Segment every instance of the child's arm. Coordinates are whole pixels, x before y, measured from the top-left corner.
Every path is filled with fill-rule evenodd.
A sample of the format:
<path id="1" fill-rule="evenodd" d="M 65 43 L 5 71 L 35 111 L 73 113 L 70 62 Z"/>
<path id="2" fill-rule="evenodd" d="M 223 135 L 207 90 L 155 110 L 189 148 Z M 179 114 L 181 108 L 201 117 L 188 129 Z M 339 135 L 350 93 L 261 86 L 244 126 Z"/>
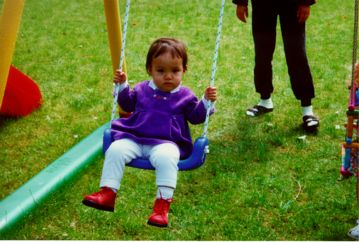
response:
<path id="1" fill-rule="evenodd" d="M 202 99 L 202 103 L 203 102 L 206 109 L 211 108 L 210 113 L 210 115 L 214 113 L 214 109 L 213 106 L 210 105 L 210 101 L 212 103 L 216 101 L 217 99 L 217 91 L 216 87 L 210 87 L 210 86 L 205 89 L 204 95 Z"/>
<path id="2" fill-rule="evenodd" d="M 217 92 L 216 87 L 207 87 L 205 91 L 205 92 L 204 96 L 206 100 L 213 102 L 215 102 L 217 99 Z"/>
<path id="3" fill-rule="evenodd" d="M 120 85 L 119 89 L 119 93 L 117 101 L 118 103 L 125 112 L 133 112 L 134 110 L 136 100 L 136 96 L 134 92 L 130 90 L 130 89 L 127 82 L 127 76 L 125 72 L 118 70 L 116 70 L 113 82 Z"/>
<path id="4" fill-rule="evenodd" d="M 126 73 L 122 71 L 118 70 L 116 70 L 114 80 L 113 80 L 115 84 L 122 84 L 126 82 L 127 78 Z"/>
<path id="5" fill-rule="evenodd" d="M 217 100 L 217 92 L 216 87 L 207 87 L 205 90 L 204 95 L 201 101 L 199 101 L 194 95 L 192 100 L 187 104 L 186 118 L 190 123 L 195 124 L 199 124 L 204 122 L 205 120 L 207 111 L 206 110 L 208 106 L 208 102 L 213 102 Z M 211 114 L 215 111 L 213 110 L 212 109 L 210 114 Z"/>
<path id="6" fill-rule="evenodd" d="M 118 69 L 115 71 L 115 75 L 113 81 L 114 83 L 119 85 L 119 93 L 121 92 L 128 86 L 126 73 Z"/>

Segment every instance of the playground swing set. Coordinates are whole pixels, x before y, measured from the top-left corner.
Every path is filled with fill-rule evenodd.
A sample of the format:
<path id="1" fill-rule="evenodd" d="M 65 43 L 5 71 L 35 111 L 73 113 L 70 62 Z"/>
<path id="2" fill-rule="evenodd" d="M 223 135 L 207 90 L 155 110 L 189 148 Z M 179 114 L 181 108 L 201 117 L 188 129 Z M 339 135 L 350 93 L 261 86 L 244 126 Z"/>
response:
<path id="1" fill-rule="evenodd" d="M 16 223 L 48 196 L 90 163 L 101 151 L 105 152 L 112 142 L 111 130 L 109 128 L 110 122 L 100 127 L 87 137 L 6 198 L 0 202 L 0 233 L 12 228 Z M 0 115 L 14 117 L 26 116 L 40 106 L 42 102 L 41 93 L 35 82 L 13 66 L 11 62 L 25 0 L 4 0 L 2 14 L 0 18 L 0 42 L 1 49 L 0 56 Z M 352 68 L 350 92 L 347 113 L 346 134 L 344 143 L 342 145 L 342 164 L 340 172 L 343 178 L 356 177 L 357 185 L 358 213 L 359 211 L 359 89 L 358 82 L 355 82 L 355 64 L 357 60 L 358 20 L 358 0 L 355 0 L 355 12 Z M 105 10 L 113 69 L 125 69 L 124 58 L 124 51 L 130 3 L 128 0 L 126 4 L 126 14 L 124 22 L 124 31 L 122 39 L 120 22 L 118 0 L 104 0 Z M 204 126 L 203 135 L 195 140 L 192 155 L 179 163 L 179 170 L 189 170 L 197 168 L 204 163 L 208 146 L 207 130 L 208 126 L 208 116 Z M 31 88 L 35 96 L 26 101 L 27 106 L 22 108 L 18 105 L 8 106 L 19 94 L 12 95 L 15 88 L 19 91 L 19 86 Z M 213 85 L 222 23 L 224 0 L 222 0 L 212 72 L 211 85 Z M 129 166 L 144 169 L 154 169 L 147 160 L 137 159 L 130 163 Z M 118 90 L 116 86 L 111 122 L 115 118 Z M 354 235 L 352 229 L 348 235 L 359 240 L 358 234 Z M 23 95 L 18 102 L 25 102 Z"/>
<path id="2" fill-rule="evenodd" d="M 101 152 L 105 152 L 112 142 L 111 129 L 110 131 L 111 122 L 115 117 L 117 106 L 118 87 L 116 85 L 115 90 L 115 95 L 111 121 L 103 125 L 81 141 L 8 196 L 3 199 L 0 203 L 0 234 L 10 229 L 27 214 L 58 189 L 92 162 Z M 15 117 L 26 116 L 41 106 L 42 98 L 40 91 L 35 82 L 15 68 L 11 65 L 12 57 L 15 48 L 16 36 L 20 26 L 20 22 L 25 0 L 4 0 L 2 14 L 0 17 L 0 41 L 5 39 L 4 43 L 0 43 L 1 49 L 0 56 L 0 88 L 0 107 L 3 109 L 9 86 L 11 78 L 16 80 L 16 86 L 18 91 L 20 86 L 28 88 L 31 86 L 34 93 L 32 99 L 26 97 L 27 102 L 22 95 L 19 102 L 24 102 L 32 105 L 27 105 L 25 113 L 24 108 L 20 109 L 18 105 L 12 108 L 10 115 L 0 112 L 0 115 Z M 113 69 L 114 73 L 117 68 L 125 70 L 124 55 L 124 51 L 126 39 L 126 32 L 129 14 L 130 0 L 126 1 L 126 13 L 124 23 L 124 31 L 122 39 L 121 24 L 118 0 L 104 0 L 104 5 Z M 208 147 L 208 143 L 207 133 L 209 118 L 209 111 L 207 115 L 202 136 L 196 139 L 191 156 L 184 160 L 181 160 L 178 165 L 179 170 L 192 170 L 204 164 Z M 214 87 L 214 82 L 224 8 L 225 0 L 222 1 L 219 18 L 218 26 L 210 85 Z M 137 159 L 127 165 L 137 168 L 144 169 L 154 169 L 148 160 L 142 159 Z"/>
<path id="3" fill-rule="evenodd" d="M 208 153 L 208 146 L 209 142 L 207 136 L 208 125 L 209 119 L 209 115 L 211 107 L 207 107 L 207 112 L 206 119 L 204 125 L 204 130 L 202 135 L 195 140 L 193 149 L 192 153 L 188 158 L 180 160 L 178 164 L 178 169 L 181 171 L 194 169 L 204 164 L 206 156 L 206 153 Z M 219 45 L 222 25 L 222 21 L 224 9 L 225 0 L 222 0 L 218 24 L 217 35 L 215 44 L 215 48 L 210 84 L 210 86 L 214 86 L 214 82 L 217 62 Z M 124 57 L 127 31 L 128 20 L 130 8 L 130 0 L 126 0 L 126 10 L 124 20 L 124 25 L 123 29 L 121 50 L 118 69 L 122 70 L 123 68 Z M 154 170 L 155 168 L 151 164 L 148 159 L 140 158 L 136 158 L 126 165 L 128 166 L 143 169 Z M 114 140 L 112 134 L 111 129 L 109 128 L 105 130 L 103 138 L 103 152 L 104 154 Z M 119 90 L 119 85 L 116 85 L 115 87 L 111 121 L 115 120 L 115 115 L 116 111 L 118 94 Z M 210 104 L 213 106 L 213 103 Z"/>

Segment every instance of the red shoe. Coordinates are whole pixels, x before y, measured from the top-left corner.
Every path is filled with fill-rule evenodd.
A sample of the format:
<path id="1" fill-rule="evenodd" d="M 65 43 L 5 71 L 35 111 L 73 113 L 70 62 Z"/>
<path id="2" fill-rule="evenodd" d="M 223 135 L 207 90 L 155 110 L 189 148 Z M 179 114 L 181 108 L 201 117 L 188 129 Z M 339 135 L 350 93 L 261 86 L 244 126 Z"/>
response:
<path id="1" fill-rule="evenodd" d="M 167 227 L 168 225 L 168 214 L 170 206 L 171 202 L 172 204 L 172 199 L 168 199 L 168 200 L 160 198 L 158 199 L 156 199 L 153 210 L 153 212 L 150 216 L 148 222 L 148 224 L 160 227 Z"/>
<path id="2" fill-rule="evenodd" d="M 90 195 L 85 196 L 82 202 L 84 205 L 95 208 L 101 210 L 109 211 L 113 212 L 115 203 L 116 194 L 112 189 L 107 187 L 103 187 L 99 192 L 94 193 Z"/>

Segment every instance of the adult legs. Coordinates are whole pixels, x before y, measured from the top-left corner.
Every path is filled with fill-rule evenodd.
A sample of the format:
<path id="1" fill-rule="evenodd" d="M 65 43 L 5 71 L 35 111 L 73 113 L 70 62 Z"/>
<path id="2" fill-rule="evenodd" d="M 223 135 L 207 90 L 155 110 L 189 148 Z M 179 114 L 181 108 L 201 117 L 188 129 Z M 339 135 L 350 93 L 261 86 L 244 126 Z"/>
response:
<path id="1" fill-rule="evenodd" d="M 306 40 L 305 29 L 305 23 L 299 23 L 297 17 L 297 5 L 288 1 L 282 1 L 281 7 L 279 11 L 281 29 L 289 75 L 293 92 L 296 98 L 301 101 L 303 121 L 303 127 L 308 131 L 315 131 L 319 124 L 319 120 L 314 116 L 311 101 L 315 95 L 312 77 L 306 53 L 305 40 Z"/>
<path id="2" fill-rule="evenodd" d="M 311 106 L 311 100 L 315 95 L 312 77 L 306 53 L 306 48 L 305 43 L 306 39 L 305 30 L 305 23 L 299 23 L 297 19 L 297 6 L 294 4 L 289 2 L 284 4 L 280 11 L 280 21 L 285 53 L 288 69 L 290 79 L 293 92 L 296 98 L 301 101 L 301 106 Z"/>
<path id="3" fill-rule="evenodd" d="M 276 32 L 277 14 L 276 7 L 274 1 L 269 0 L 265 1 L 252 1 L 252 7 L 253 11 L 252 16 L 252 29 L 254 42 L 255 52 L 255 56 L 254 79 L 256 91 L 261 95 L 261 99 L 268 99 L 273 91 L 272 78 L 272 63 L 273 55 L 275 48 L 276 36 Z"/>
<path id="4" fill-rule="evenodd" d="M 252 16 L 252 29 L 255 51 L 254 81 L 256 92 L 260 94 L 260 102 L 256 105 L 246 110 L 246 114 L 249 116 L 258 116 L 273 111 L 273 104 L 271 98 L 271 93 L 273 92 L 272 75 L 272 62 L 276 39 L 276 26 L 277 20 L 276 1 L 269 0 L 263 1 L 256 1 L 252 0 L 252 7 L 253 11 Z"/>

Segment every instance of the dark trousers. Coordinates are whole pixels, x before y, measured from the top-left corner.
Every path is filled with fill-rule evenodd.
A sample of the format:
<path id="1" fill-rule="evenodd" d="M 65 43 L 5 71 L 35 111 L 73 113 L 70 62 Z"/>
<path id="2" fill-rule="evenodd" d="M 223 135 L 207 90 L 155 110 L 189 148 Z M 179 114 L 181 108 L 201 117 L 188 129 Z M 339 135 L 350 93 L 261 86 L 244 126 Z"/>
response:
<path id="1" fill-rule="evenodd" d="M 296 98 L 301 101 L 302 106 L 306 106 L 311 105 L 311 99 L 315 97 L 313 82 L 311 73 L 307 58 L 305 46 L 305 23 L 299 23 L 297 19 L 297 6 L 294 0 L 252 0 L 252 27 L 255 49 L 255 58 L 254 79 L 256 91 L 261 94 L 261 98 L 265 99 L 269 98 L 274 89 L 272 82 L 272 61 L 275 48 L 276 38 L 276 28 L 278 16 L 279 18 L 285 54 L 292 89 Z"/>

